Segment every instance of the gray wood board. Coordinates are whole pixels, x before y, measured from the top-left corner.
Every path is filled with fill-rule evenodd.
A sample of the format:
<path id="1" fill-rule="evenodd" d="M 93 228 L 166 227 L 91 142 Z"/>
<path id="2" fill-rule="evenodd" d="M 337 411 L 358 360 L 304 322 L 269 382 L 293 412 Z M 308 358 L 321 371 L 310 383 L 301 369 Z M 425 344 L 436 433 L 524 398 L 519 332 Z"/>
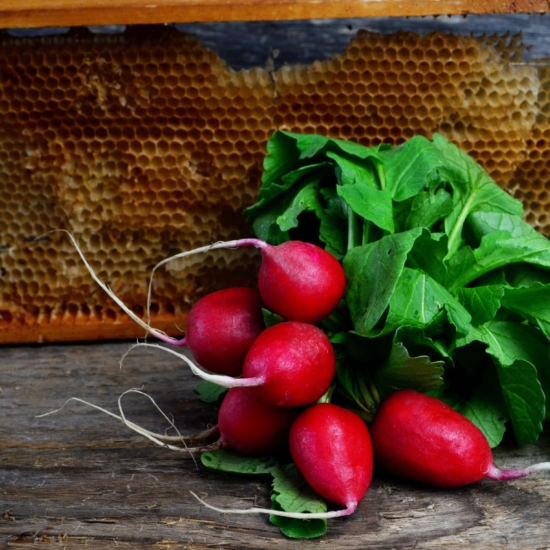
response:
<path id="1" fill-rule="evenodd" d="M 304 548 L 319 545 L 323 548 L 356 549 L 471 547 L 476 548 L 549 548 L 550 534 L 550 475 L 542 473 L 523 480 L 501 483 L 487 481 L 459 490 L 443 490 L 397 480 L 377 471 L 369 492 L 353 517 L 330 521 L 327 536 L 313 541 L 295 541 L 285 538 L 266 516 L 244 516 L 221 514 L 204 507 L 189 494 L 193 490 L 213 504 L 224 507 L 269 506 L 269 478 L 223 474 L 206 469 L 187 456 L 155 446 L 105 414 L 74 401 L 54 415 L 38 418 L 42 414 L 58 408 L 73 395 L 117 413 L 117 396 L 131 388 L 143 388 L 173 420 L 183 434 L 196 434 L 216 421 L 216 407 L 200 402 L 193 390 L 198 381 L 180 360 L 159 350 L 133 349 L 120 369 L 119 361 L 132 343 L 120 342 L 32 346 L 8 346 L 0 348 L 0 548 L 39 542 L 65 546 L 144 548 L 156 545 L 172 548 Z M 521 467 L 550 458 L 550 435 L 546 432 L 537 445 L 520 448 L 508 443 L 495 452 L 495 463 L 503 468 Z M 125 397 L 122 404 L 129 419 L 151 430 L 163 432 L 168 426 L 149 400 L 134 393 Z"/>
<path id="2" fill-rule="evenodd" d="M 182 32 L 196 35 L 203 45 L 213 50 L 233 68 L 240 69 L 263 65 L 276 54 L 273 67 L 278 68 L 285 63 L 311 63 L 316 60 L 322 60 L 341 53 L 360 29 L 381 33 L 392 33 L 401 30 L 422 33 L 437 31 L 476 36 L 488 35 L 511 36 L 520 33 L 527 48 L 523 59 L 527 61 L 550 57 L 550 13 L 538 14 L 457 15 L 432 17 L 391 17 L 320 19 L 285 21 L 226 22 L 173 24 Z M 1 31 L 16 37 L 62 34 L 69 32 L 70 27 L 51 27 L 36 29 L 5 29 Z M 99 27 L 88 27 L 93 33 L 116 34 L 126 32 L 127 28 L 124 24 Z"/>
<path id="3" fill-rule="evenodd" d="M 275 54 L 274 65 L 276 69 L 285 63 L 308 63 L 329 58 L 342 52 L 360 29 L 380 33 L 392 33 L 402 30 L 423 34 L 435 31 L 478 36 L 487 35 L 512 36 L 521 33 L 526 48 L 524 61 L 550 57 L 550 13 L 544 14 L 516 14 L 422 17 L 387 17 L 254 22 L 203 23 L 175 25 L 180 31 L 196 35 L 202 44 L 214 51 L 231 66 L 236 69 L 262 66 Z"/>

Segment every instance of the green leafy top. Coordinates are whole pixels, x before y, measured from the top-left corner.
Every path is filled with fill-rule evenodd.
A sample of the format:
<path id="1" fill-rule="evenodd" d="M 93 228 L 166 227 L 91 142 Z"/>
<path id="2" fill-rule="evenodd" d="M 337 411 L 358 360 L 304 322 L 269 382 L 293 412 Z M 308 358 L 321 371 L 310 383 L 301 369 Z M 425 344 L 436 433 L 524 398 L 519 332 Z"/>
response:
<path id="1" fill-rule="evenodd" d="M 536 442 L 546 413 L 546 396 L 550 390 L 550 243 L 523 220 L 522 204 L 498 186 L 475 160 L 437 133 L 431 141 L 419 135 L 396 147 L 385 145 L 369 147 L 321 136 L 276 132 L 269 141 L 259 201 L 244 213 L 259 237 L 275 244 L 291 238 L 317 242 L 343 262 L 348 284 L 339 320 L 321 323 L 333 341 L 339 357 L 338 376 L 332 396 L 370 420 L 381 397 L 398 388 L 408 387 L 434 393 L 474 420 L 495 447 L 509 424 L 520 444 Z"/>
<path id="2" fill-rule="evenodd" d="M 370 423 L 383 397 L 401 388 L 410 388 L 439 397 L 467 417 L 483 431 L 492 447 L 499 444 L 507 428 L 511 428 L 519 444 L 535 443 L 547 411 L 546 396 L 550 395 L 550 242 L 522 220 L 522 205 L 498 186 L 472 158 L 438 134 L 431 141 L 419 135 L 397 147 L 382 145 L 368 148 L 351 142 L 310 135 L 276 132 L 268 142 L 262 184 L 257 203 L 244 212 L 258 237 L 274 244 L 293 238 L 317 243 L 341 260 L 347 277 L 347 290 L 341 306 L 319 324 L 334 345 L 338 367 L 334 384 L 323 398 L 344 405 Z M 306 512 L 325 511 L 327 505 L 310 490 L 293 464 L 282 464 L 273 458 L 246 458 L 224 450 L 202 455 L 203 463 L 211 468 L 239 473 L 270 474 L 273 480 L 272 503 L 273 509 Z M 287 537 L 316 538 L 326 532 L 326 520 L 292 520 L 271 516 Z M 204 385 L 198 390 L 203 400 L 216 401 L 221 394 L 214 388 Z M 264 309 L 266 327 L 285 320 Z"/>

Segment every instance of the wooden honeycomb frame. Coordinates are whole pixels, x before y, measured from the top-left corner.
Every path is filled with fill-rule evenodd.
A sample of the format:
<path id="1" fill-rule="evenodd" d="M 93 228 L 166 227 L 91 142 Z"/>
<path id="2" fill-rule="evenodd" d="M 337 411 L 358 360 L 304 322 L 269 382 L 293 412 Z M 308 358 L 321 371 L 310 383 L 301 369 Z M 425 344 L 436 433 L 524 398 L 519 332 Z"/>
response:
<path id="1" fill-rule="evenodd" d="M 295 19 L 362 17 L 448 15 L 452 14 L 543 13 L 550 9 L 547 0 L 516 0 L 512 2 L 505 0 L 421 0 L 413 2 L 397 2 L 393 0 L 160 0 L 154 3 L 143 0 L 118 0 L 115 4 L 110 0 L 3 0 L 0 9 L 0 28 L 129 24 L 162 24 L 175 22 L 297 20 Z"/>
<path id="2" fill-rule="evenodd" d="M 502 186 L 507 187 L 526 204 L 528 221 L 547 234 L 550 228 L 546 207 L 550 194 L 548 95 L 550 73 L 544 62 L 534 66 L 517 63 L 523 53 L 520 39 L 460 37 L 436 32 L 424 36 L 403 32 L 387 35 L 360 32 L 343 53 L 328 60 L 307 65 L 289 65 L 275 71 L 262 67 L 235 72 L 193 38 L 169 29 L 149 28 L 112 37 L 77 30 L 64 37 L 5 39 L 0 47 L 0 343 L 131 337 L 144 334 L 94 285 L 64 233 L 47 233 L 55 229 L 68 229 L 76 236 L 95 271 L 139 314 L 143 314 L 148 277 L 153 264 L 174 252 L 249 234 L 240 214 L 253 201 L 259 184 L 266 142 L 274 129 L 321 133 L 370 145 L 383 141 L 397 144 L 417 133 L 430 137 L 437 130 L 476 157 Z M 242 249 L 208 254 L 158 272 L 154 288 L 152 324 L 173 334 L 183 329 L 188 308 L 200 294 L 234 284 L 253 284 L 257 260 L 255 252 Z"/>

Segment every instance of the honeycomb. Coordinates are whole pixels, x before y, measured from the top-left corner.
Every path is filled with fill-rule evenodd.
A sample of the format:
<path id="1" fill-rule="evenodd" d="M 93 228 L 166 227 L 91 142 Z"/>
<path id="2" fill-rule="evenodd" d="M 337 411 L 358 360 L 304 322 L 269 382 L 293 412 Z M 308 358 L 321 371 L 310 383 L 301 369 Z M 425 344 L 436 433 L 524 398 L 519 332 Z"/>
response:
<path id="1" fill-rule="evenodd" d="M 526 220 L 546 235 L 550 235 L 550 213 L 547 208 L 550 201 L 550 60 L 542 60 L 537 63 L 537 67 L 540 85 L 537 101 L 537 114 L 536 119 L 525 145 L 525 152 L 523 161 L 518 166 L 513 178 L 510 182 L 509 187 L 513 194 L 524 203 L 526 210 Z"/>
<path id="2" fill-rule="evenodd" d="M 360 31 L 342 54 L 307 65 L 285 65 L 276 71 L 270 66 L 234 71 L 192 36 L 167 28 L 147 28 L 113 36 L 74 31 L 62 37 L 6 38 L 0 44 L 0 343 L 132 337 L 144 334 L 93 282 L 64 233 L 51 230 L 64 229 L 73 232 L 93 269 L 139 316 L 144 313 L 149 272 L 157 262 L 174 253 L 251 234 L 240 213 L 254 201 L 259 187 L 267 140 L 275 129 L 317 133 L 373 145 L 382 142 L 398 144 L 418 133 L 428 137 L 439 131 L 475 157 L 501 186 L 509 188 L 527 207 L 527 220 L 543 232 L 550 233 L 550 222 L 544 208 L 550 198 L 550 67 L 521 63 L 523 48 L 519 37 L 466 37 L 438 32 L 422 35 L 402 31 L 388 35 Z M 153 291 L 152 324 L 176 336 L 184 327 L 188 308 L 201 295 L 222 287 L 254 283 L 259 254 L 252 249 L 211 252 L 171 264 L 157 272 Z"/>

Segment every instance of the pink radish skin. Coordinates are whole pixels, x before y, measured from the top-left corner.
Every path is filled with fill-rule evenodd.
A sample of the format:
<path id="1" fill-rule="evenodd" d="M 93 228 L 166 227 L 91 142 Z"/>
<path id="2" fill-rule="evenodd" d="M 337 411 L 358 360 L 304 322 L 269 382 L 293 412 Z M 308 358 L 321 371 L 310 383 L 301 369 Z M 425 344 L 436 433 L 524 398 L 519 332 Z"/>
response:
<path id="1" fill-rule="evenodd" d="M 243 380 L 258 380 L 262 383 L 254 388 L 257 397 L 267 404 L 280 407 L 297 407 L 311 404 L 323 396 L 330 386 L 336 372 L 336 361 L 333 348 L 325 333 L 313 325 L 292 321 L 277 324 L 263 331 L 253 343 L 245 359 L 243 370 Z"/>
<path id="2" fill-rule="evenodd" d="M 221 405 L 218 416 L 218 423 L 221 444 L 245 455 L 256 456 L 268 455 L 288 444 L 288 437 L 292 424 L 302 409 L 274 407 L 263 403 L 255 397 L 252 388 L 234 388 L 229 390 Z"/>
<path id="3" fill-rule="evenodd" d="M 288 320 L 300 321 L 314 324 L 326 317 L 334 310 L 344 295 L 346 284 L 346 277 L 342 266 L 332 255 L 320 247 L 300 241 L 290 241 L 274 246 L 258 239 L 251 238 L 217 243 L 178 254 L 162 261 L 154 267 L 151 276 L 148 295 L 148 311 L 150 302 L 154 272 L 163 265 L 173 260 L 216 249 L 253 246 L 261 250 L 262 262 L 259 274 L 259 288 L 262 298 L 268 309 Z"/>
<path id="4" fill-rule="evenodd" d="M 317 513 L 296 513 L 260 508 L 239 509 L 223 508 L 210 505 L 193 493 L 196 499 L 210 509 L 223 513 L 248 514 L 266 514 L 299 519 L 327 519 L 346 516 L 353 513 L 369 488 L 373 470 L 373 456 L 371 440 L 368 429 L 363 421 L 356 413 L 332 404 L 315 404 L 304 410 L 295 421 L 290 431 L 289 442 L 291 454 L 297 467 L 310 485 L 318 494 L 334 503 L 344 507 L 343 509 Z"/>
<path id="5" fill-rule="evenodd" d="M 235 287 L 211 293 L 197 301 L 191 309 L 188 317 L 186 334 L 185 338 L 179 341 L 179 345 L 187 345 L 200 365 L 211 372 L 232 376 L 239 376 L 242 372 L 245 355 L 256 338 L 265 328 L 262 312 L 262 301 L 259 292 L 254 289 L 242 287 Z"/>
<path id="6" fill-rule="evenodd" d="M 485 478 L 502 481 L 522 478 L 537 471 L 550 469 L 550 463 L 541 463 L 523 469 L 511 470 L 501 470 L 494 466 L 492 452 L 485 436 L 472 422 L 438 399 L 410 390 L 400 390 L 389 396 L 382 404 L 376 416 L 371 429 L 375 459 L 382 467 L 391 473 L 410 479 L 448 488 L 465 486 L 479 481 Z"/>
<path id="7" fill-rule="evenodd" d="M 259 289 L 267 308 L 288 320 L 316 323 L 328 316 L 336 307 L 342 298 L 346 287 L 346 278 L 342 266 L 332 255 L 321 248 L 312 244 L 299 241 L 289 241 L 276 246 L 268 245 L 262 248 L 262 262 L 259 273 Z"/>
<path id="8" fill-rule="evenodd" d="M 373 454 L 370 434 L 364 422 L 356 413 L 333 404 L 324 403 L 310 406 L 297 418 L 292 427 L 289 440 L 290 449 L 294 462 L 311 487 L 321 496 L 334 503 L 344 507 L 349 515 L 355 510 L 369 488 L 373 470 Z"/>

